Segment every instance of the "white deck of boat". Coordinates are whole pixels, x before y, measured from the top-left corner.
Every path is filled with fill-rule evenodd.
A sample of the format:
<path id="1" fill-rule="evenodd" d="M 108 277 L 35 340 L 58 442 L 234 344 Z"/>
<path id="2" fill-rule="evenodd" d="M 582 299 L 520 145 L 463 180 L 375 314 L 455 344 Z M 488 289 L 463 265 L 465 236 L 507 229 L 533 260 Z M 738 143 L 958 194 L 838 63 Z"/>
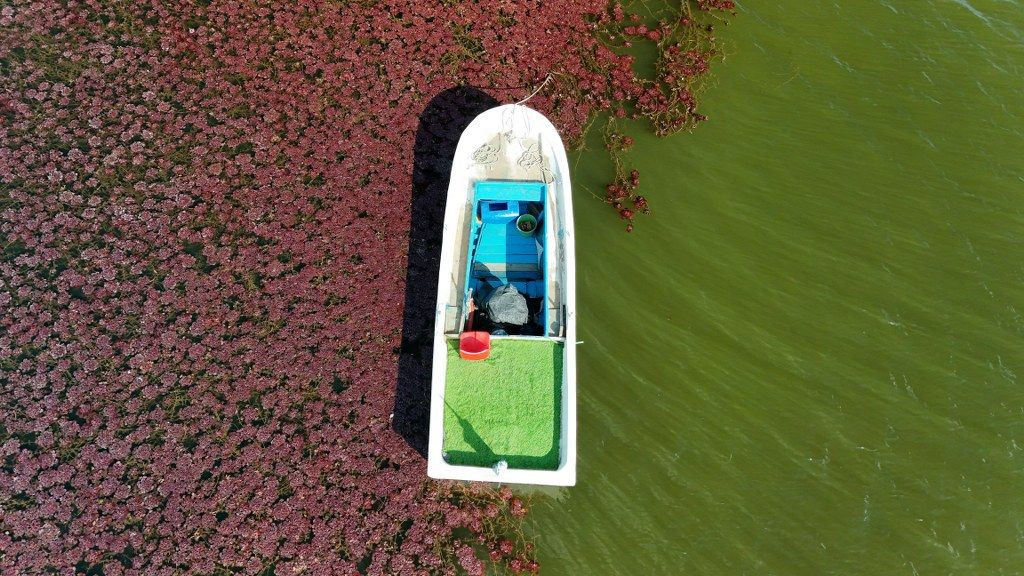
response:
<path id="1" fill-rule="evenodd" d="M 428 474 L 432 478 L 541 485 L 570 486 L 576 483 L 576 376 L 575 283 L 572 204 L 568 162 L 557 131 L 549 121 L 536 111 L 519 105 L 505 105 L 483 112 L 465 129 L 456 150 L 447 201 L 435 322 L 428 463 Z M 465 304 L 463 298 L 471 214 L 470 203 L 475 182 L 488 179 L 544 181 L 549 184 L 545 209 L 550 217 L 544 219 L 546 278 L 548 282 L 548 315 L 547 337 L 564 343 L 558 468 L 554 470 L 535 470 L 502 466 L 491 467 L 450 464 L 443 459 L 443 421 L 448 348 L 447 340 L 460 332 Z"/>

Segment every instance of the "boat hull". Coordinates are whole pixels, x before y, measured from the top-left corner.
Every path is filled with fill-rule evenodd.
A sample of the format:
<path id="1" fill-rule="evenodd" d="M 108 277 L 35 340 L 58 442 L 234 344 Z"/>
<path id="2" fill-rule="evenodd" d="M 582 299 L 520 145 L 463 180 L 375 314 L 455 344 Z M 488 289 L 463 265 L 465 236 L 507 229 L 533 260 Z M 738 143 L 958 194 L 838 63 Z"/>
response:
<path id="1" fill-rule="evenodd" d="M 504 105 L 486 111 L 473 120 L 462 135 L 456 149 L 446 204 L 435 318 L 428 455 L 428 475 L 433 478 L 522 484 L 572 486 L 576 479 L 576 329 L 573 215 L 568 163 L 562 142 L 554 126 L 540 113 L 521 105 Z M 461 459 L 446 451 L 463 438 L 445 438 L 446 412 L 450 431 L 458 394 L 472 393 L 472 388 L 454 386 L 455 373 L 476 370 L 475 374 L 487 374 L 480 366 L 452 365 L 464 361 L 452 353 L 452 342 L 464 331 L 471 308 L 466 290 L 475 252 L 469 241 L 475 235 L 474 218 L 480 222 L 473 196 L 481 182 L 545 184 L 545 212 L 537 233 L 544 271 L 537 336 L 491 336 L 497 354 L 486 362 L 509 362 L 509 351 L 546 343 L 558 348 L 559 353 L 545 358 L 558 358 L 556 366 L 523 366 L 544 373 L 531 379 L 555 378 L 551 402 L 524 402 L 517 423 L 528 422 L 536 410 L 553 410 L 554 420 L 544 419 L 545 425 L 553 425 L 552 450 L 547 459 L 513 458 L 483 445 L 484 453 L 495 454 L 493 463 L 487 465 L 487 458 Z M 471 421 L 461 421 L 471 445 L 493 440 L 495 446 L 502 446 L 501 433 L 481 439 Z M 508 386 L 511 394 L 514 381 L 493 375 L 480 386 Z M 503 404 L 487 420 L 499 417 L 499 411 L 517 409 Z M 489 390 L 500 397 L 501 390 Z"/>

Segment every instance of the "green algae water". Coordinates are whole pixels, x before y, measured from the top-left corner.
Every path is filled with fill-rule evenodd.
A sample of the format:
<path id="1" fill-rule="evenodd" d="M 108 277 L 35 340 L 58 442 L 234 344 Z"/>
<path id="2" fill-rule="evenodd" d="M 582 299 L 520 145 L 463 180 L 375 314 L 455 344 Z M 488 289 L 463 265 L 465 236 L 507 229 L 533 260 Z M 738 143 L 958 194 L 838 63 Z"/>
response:
<path id="1" fill-rule="evenodd" d="M 654 211 L 627 236 L 611 209 L 586 194 L 585 186 L 599 195 L 611 174 L 598 142 L 574 159 L 579 291 L 579 485 L 535 500 L 532 528 L 546 575 L 801 574 L 811 575 L 1024 574 L 1024 5 L 1018 0 L 947 0 L 832 2 L 814 0 L 744 1 L 730 25 L 720 27 L 727 55 L 701 108 L 711 119 L 692 133 L 660 141 L 635 129 L 638 144 L 629 154 Z"/>

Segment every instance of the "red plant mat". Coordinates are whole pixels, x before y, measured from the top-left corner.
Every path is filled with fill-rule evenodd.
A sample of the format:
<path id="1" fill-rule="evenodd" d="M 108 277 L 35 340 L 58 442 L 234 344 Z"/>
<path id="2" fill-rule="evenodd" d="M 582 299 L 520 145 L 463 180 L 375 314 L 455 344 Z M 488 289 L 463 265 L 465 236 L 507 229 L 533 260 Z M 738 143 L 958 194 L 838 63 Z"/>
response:
<path id="1" fill-rule="evenodd" d="M 450 159 L 429 157 L 434 139 L 449 150 L 458 132 L 424 134 L 420 116 L 433 98 L 461 82 L 481 87 L 502 103 L 522 97 L 554 70 L 562 78 L 531 100 L 571 140 L 615 90 L 634 90 L 628 61 L 601 46 L 590 30 L 610 18 L 605 0 L 487 2 L 357 1 L 15 1 L 0 8 L 0 547 L 0 573 L 21 574 L 386 574 L 451 573 L 456 562 L 476 574 L 483 568 L 472 549 L 451 539 L 452 528 L 465 526 L 480 533 L 481 507 L 494 505 L 425 483 L 425 461 L 410 445 L 391 425 L 402 344 L 403 302 L 420 302 L 406 293 L 414 162 L 419 186 L 435 186 Z M 422 337 L 432 319 L 404 322 Z M 427 258 L 430 247 L 414 246 L 410 258 Z M 528 558 L 513 558 L 516 567 L 537 568 Z M 423 154 L 413 157 L 419 128 Z"/>

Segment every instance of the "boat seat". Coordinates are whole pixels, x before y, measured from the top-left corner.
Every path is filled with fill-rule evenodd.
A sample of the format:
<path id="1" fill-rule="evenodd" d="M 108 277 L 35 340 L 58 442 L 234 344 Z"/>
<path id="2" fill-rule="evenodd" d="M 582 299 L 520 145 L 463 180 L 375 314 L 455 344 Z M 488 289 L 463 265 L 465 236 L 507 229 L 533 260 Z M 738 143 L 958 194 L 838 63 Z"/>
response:
<path id="1" fill-rule="evenodd" d="M 538 181 L 481 180 L 474 184 L 476 200 L 494 200 L 499 201 L 504 200 L 534 202 L 542 202 L 546 188 L 546 184 Z"/>
<path id="2" fill-rule="evenodd" d="M 479 243 L 475 254 L 472 273 L 476 277 L 494 276 L 505 279 L 529 279 L 539 277 L 541 273 L 540 260 L 540 246 L 535 236 L 525 236 L 516 230 L 514 221 L 504 221 L 500 222 L 484 222 L 481 227 Z"/>
<path id="3" fill-rule="evenodd" d="M 539 265 L 535 263 L 498 263 L 476 262 L 473 269 L 475 276 L 495 276 L 500 277 L 512 274 L 537 274 L 541 271 Z"/>

